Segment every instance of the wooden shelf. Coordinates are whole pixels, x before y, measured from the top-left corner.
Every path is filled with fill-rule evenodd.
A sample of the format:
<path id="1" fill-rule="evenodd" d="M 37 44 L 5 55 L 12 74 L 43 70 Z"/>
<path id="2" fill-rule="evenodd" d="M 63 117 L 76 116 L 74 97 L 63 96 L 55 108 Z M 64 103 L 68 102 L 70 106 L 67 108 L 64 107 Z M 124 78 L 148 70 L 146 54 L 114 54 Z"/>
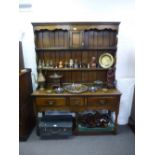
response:
<path id="1" fill-rule="evenodd" d="M 41 70 L 54 71 L 101 71 L 106 70 L 108 69 L 100 68 L 38 68 L 38 70 L 41 69 Z"/>
<path id="2" fill-rule="evenodd" d="M 36 51 L 73 51 L 71 50 L 76 51 L 85 51 L 83 50 L 91 51 L 95 51 L 106 50 L 110 50 L 114 51 L 117 50 L 117 47 L 106 47 L 104 48 L 36 48 Z"/>

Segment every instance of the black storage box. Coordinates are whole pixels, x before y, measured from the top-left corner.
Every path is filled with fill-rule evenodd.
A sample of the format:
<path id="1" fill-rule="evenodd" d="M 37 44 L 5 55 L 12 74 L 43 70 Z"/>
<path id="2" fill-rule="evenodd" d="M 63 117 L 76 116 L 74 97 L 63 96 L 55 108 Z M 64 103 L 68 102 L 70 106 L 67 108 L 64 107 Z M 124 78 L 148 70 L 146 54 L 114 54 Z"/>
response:
<path id="1" fill-rule="evenodd" d="M 48 115 L 50 116 L 46 115 L 48 116 L 43 116 L 39 122 L 38 126 L 39 132 L 40 137 L 43 138 L 66 138 L 72 135 L 73 118 L 72 115 Z"/>

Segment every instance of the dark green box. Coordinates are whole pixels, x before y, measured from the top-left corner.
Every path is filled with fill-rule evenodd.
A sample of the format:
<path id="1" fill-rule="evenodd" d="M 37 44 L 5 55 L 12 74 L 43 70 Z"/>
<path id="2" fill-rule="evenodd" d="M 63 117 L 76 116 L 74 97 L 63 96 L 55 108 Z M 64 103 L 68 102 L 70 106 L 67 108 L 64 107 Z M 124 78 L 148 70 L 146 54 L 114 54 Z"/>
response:
<path id="1" fill-rule="evenodd" d="M 78 124 L 78 131 L 81 132 L 96 132 L 109 131 L 114 131 L 114 126 L 115 128 L 114 123 L 111 123 L 107 126 L 109 127 L 101 128 L 96 127 L 94 128 L 89 128 L 85 127 L 80 124 Z"/>

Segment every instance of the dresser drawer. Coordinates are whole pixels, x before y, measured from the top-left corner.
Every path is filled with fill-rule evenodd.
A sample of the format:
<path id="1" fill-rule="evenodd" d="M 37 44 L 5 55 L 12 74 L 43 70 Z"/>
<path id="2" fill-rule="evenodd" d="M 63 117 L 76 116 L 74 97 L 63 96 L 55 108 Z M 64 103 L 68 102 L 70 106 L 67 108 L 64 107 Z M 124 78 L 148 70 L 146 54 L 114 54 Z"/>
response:
<path id="1" fill-rule="evenodd" d="M 87 98 L 87 106 L 110 106 L 115 104 L 116 102 L 116 98 L 114 97 L 91 97 Z"/>
<path id="2" fill-rule="evenodd" d="M 70 97 L 70 106 L 83 106 L 84 104 L 84 98 L 80 97 Z"/>
<path id="3" fill-rule="evenodd" d="M 66 98 L 36 98 L 36 104 L 39 106 L 48 106 L 55 107 L 64 106 L 66 103 Z"/>

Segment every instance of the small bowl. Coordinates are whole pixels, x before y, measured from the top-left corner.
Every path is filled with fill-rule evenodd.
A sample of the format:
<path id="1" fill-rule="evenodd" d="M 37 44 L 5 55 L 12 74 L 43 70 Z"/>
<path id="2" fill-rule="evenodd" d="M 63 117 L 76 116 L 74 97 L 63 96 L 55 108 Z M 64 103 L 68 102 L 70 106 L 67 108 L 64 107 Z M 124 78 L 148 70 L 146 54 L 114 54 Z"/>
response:
<path id="1" fill-rule="evenodd" d="M 92 92 L 96 92 L 97 91 L 97 87 L 93 86 L 91 86 L 90 88 L 89 86 L 89 91 Z"/>
<path id="2" fill-rule="evenodd" d="M 64 89 L 60 87 L 59 87 L 55 89 L 55 92 L 58 94 L 60 94 L 64 92 Z"/>
<path id="3" fill-rule="evenodd" d="M 103 81 L 97 80 L 95 81 L 94 82 L 94 86 L 98 88 L 98 89 L 102 89 L 104 84 Z"/>

